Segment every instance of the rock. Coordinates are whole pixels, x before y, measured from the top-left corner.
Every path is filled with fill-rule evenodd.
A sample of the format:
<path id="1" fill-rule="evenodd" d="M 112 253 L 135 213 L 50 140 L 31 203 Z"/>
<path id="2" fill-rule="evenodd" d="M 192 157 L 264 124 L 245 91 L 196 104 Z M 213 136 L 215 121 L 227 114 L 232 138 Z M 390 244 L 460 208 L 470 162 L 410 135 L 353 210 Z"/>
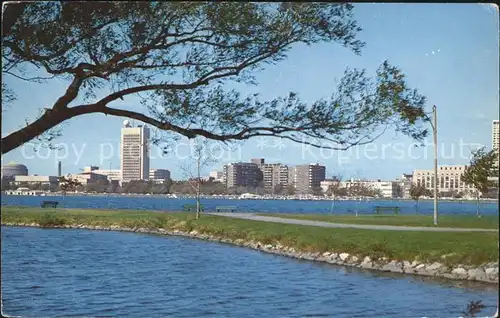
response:
<path id="1" fill-rule="evenodd" d="M 381 269 L 384 271 L 395 272 L 400 273 L 404 272 L 403 271 L 401 267 L 401 264 L 396 261 L 391 261 L 390 263 L 383 265 Z"/>
<path id="2" fill-rule="evenodd" d="M 330 259 L 332 260 L 336 260 L 339 256 L 337 253 L 333 253 L 330 255 Z"/>
<path id="3" fill-rule="evenodd" d="M 331 255 L 330 252 L 325 252 L 321 255 L 326 258 L 327 258 Z"/>
<path id="4" fill-rule="evenodd" d="M 486 274 L 489 275 L 495 274 L 498 275 L 498 267 L 490 267 L 492 268 L 487 268 L 485 271 Z"/>
<path id="5" fill-rule="evenodd" d="M 469 272 L 465 269 L 460 267 L 458 268 L 453 269 L 451 273 L 455 275 L 462 276 L 467 276 L 467 272 Z"/>
<path id="6" fill-rule="evenodd" d="M 408 268 L 412 268 L 411 263 L 408 261 L 403 261 L 403 268 L 407 269 Z"/>
<path id="7" fill-rule="evenodd" d="M 411 268 L 414 268 L 420 264 L 420 263 L 415 260 L 411 263 Z"/>
<path id="8" fill-rule="evenodd" d="M 274 247 L 270 244 L 268 244 L 264 246 L 265 249 L 272 250 L 273 248 Z"/>
<path id="9" fill-rule="evenodd" d="M 363 260 L 363 261 L 360 265 L 361 268 L 369 269 L 373 268 L 373 264 L 370 257 L 366 256 Z"/>
<path id="10" fill-rule="evenodd" d="M 350 255 L 347 253 L 341 253 L 339 256 L 342 261 L 345 261 Z"/>
<path id="11" fill-rule="evenodd" d="M 483 269 L 477 268 L 475 269 L 469 269 L 467 273 L 468 275 L 468 280 L 485 280 L 486 278 L 486 274 Z"/>
<path id="12" fill-rule="evenodd" d="M 417 270 L 421 270 L 425 269 L 425 264 L 420 264 L 416 266 L 415 269 Z"/>
<path id="13" fill-rule="evenodd" d="M 446 266 L 438 262 L 434 262 L 434 263 L 426 267 L 426 270 L 430 272 L 433 272 L 437 274 L 444 273 L 442 272 L 446 271 Z"/>
<path id="14" fill-rule="evenodd" d="M 352 256 L 350 260 L 354 263 L 357 263 L 359 260 L 359 258 L 355 256 Z"/>

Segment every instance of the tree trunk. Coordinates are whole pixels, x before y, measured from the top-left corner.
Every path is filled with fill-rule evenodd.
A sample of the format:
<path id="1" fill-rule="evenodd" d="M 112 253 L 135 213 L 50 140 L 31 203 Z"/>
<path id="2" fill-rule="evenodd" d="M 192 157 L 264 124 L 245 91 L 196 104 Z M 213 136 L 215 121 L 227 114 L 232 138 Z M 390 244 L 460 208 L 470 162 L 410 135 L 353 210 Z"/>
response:
<path id="1" fill-rule="evenodd" d="M 199 219 L 200 217 L 200 187 L 201 179 L 200 162 L 201 158 L 200 154 L 198 154 L 197 165 L 197 177 L 198 175 L 197 181 L 197 185 L 196 204 L 196 219 Z"/>
<path id="2" fill-rule="evenodd" d="M 418 200 L 416 200 L 416 215 L 418 216 L 419 215 L 418 204 Z"/>
<path id="3" fill-rule="evenodd" d="M 479 197 L 479 193 L 476 197 L 476 204 L 477 202 L 476 206 L 477 210 L 476 208 L 476 213 L 478 218 L 481 218 L 480 211 L 480 207 L 479 202 L 480 204 L 479 199 L 480 199 Z"/>

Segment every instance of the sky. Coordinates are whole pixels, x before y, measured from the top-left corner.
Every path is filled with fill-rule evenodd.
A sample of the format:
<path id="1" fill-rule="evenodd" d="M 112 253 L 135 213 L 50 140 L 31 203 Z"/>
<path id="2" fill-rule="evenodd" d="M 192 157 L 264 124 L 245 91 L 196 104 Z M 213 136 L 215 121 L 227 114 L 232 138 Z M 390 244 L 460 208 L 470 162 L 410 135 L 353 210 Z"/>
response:
<path id="1" fill-rule="evenodd" d="M 432 105 L 437 105 L 438 129 L 438 164 L 468 164 L 471 150 L 483 145 L 491 148 L 492 120 L 499 118 L 499 33 L 498 8 L 492 5 L 476 4 L 355 4 L 354 17 L 363 29 L 357 37 L 367 43 L 360 57 L 338 44 L 302 45 L 294 46 L 285 60 L 257 73 L 258 86 L 245 86 L 240 89 L 246 93 L 258 92 L 264 100 L 285 96 L 291 91 L 297 92 L 301 98 L 309 102 L 328 97 L 334 92 L 335 80 L 340 78 L 346 68 L 365 68 L 369 75 L 374 75 L 378 66 L 386 60 L 402 69 L 410 86 L 417 89 L 427 97 L 427 110 L 432 111 Z M 209 146 L 217 153 L 218 162 L 204 168 L 205 175 L 214 170 L 221 170 L 222 165 L 229 162 L 248 161 L 252 158 L 265 158 L 268 163 L 299 164 L 318 163 L 326 166 L 327 176 L 338 175 L 349 177 L 390 180 L 417 169 L 431 169 L 433 164 L 432 134 L 422 147 L 416 148 L 412 140 L 388 130 L 384 135 L 372 144 L 352 148 L 347 151 L 333 151 L 315 148 L 273 138 L 258 138 L 234 144 L 230 150 L 214 143 Z M 62 135 L 55 142 L 65 146 L 59 150 L 39 149 L 35 153 L 33 144 L 25 145 L 2 156 L 2 164 L 12 161 L 26 164 L 30 174 L 57 175 L 57 161 L 62 160 L 63 173 L 78 173 L 84 166 L 97 165 L 104 169 L 119 169 L 120 162 L 119 155 L 120 131 L 124 118 L 95 114 L 77 117 L 62 124 Z M 44 84 L 26 83 L 6 75 L 2 79 L 18 93 L 18 99 L 2 113 L 2 137 L 22 127 L 27 119 L 32 120 L 37 117 L 40 108 L 52 105 L 64 91 L 67 83 L 61 80 Z M 182 168 L 189 161 L 188 140 L 181 139 L 166 156 L 157 148 L 151 149 L 151 168 L 169 169 L 174 180 L 182 179 L 186 176 Z M 137 101 L 131 98 L 111 104 L 116 107 L 138 109 Z"/>

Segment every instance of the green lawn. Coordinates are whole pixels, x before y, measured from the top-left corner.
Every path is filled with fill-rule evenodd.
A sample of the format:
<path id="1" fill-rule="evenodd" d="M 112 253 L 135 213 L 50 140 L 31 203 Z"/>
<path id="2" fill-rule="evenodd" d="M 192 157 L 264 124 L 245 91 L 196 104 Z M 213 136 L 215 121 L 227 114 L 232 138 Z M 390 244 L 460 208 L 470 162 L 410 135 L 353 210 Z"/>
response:
<path id="1" fill-rule="evenodd" d="M 388 231 L 330 228 L 284 224 L 228 218 L 218 216 L 204 215 L 198 220 L 194 220 L 194 213 L 165 213 L 125 210 L 46 209 L 21 207 L 2 207 L 2 223 L 36 223 L 47 226 L 51 225 L 76 224 L 107 226 L 116 225 L 130 227 L 163 228 L 171 230 L 176 229 L 186 231 L 196 230 L 200 233 L 216 235 L 221 238 L 261 241 L 264 245 L 279 243 L 302 251 L 319 252 L 331 251 L 346 252 L 360 256 L 385 257 L 403 260 L 438 261 L 450 264 L 467 264 L 476 265 L 498 260 L 498 233 L 447 233 L 408 231 Z"/>
<path id="2" fill-rule="evenodd" d="M 357 217 L 354 215 L 327 215 L 311 214 L 307 215 L 301 214 L 280 214 L 282 213 L 272 214 L 262 213 L 258 215 L 296 219 L 311 220 L 338 223 L 363 224 L 386 225 L 417 226 L 430 227 L 434 227 L 433 222 L 433 216 L 401 215 L 360 215 Z M 498 229 L 499 223 L 498 217 L 494 216 L 484 216 L 478 219 L 477 216 L 447 216 L 439 216 L 438 223 L 438 227 L 471 228 Z"/>

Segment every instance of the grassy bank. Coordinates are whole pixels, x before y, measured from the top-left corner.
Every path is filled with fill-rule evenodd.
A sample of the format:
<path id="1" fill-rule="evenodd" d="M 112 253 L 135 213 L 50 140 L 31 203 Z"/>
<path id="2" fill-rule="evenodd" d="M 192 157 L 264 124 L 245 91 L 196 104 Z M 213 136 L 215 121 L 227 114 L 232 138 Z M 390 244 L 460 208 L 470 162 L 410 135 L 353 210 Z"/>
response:
<path id="1" fill-rule="evenodd" d="M 264 244 L 281 244 L 301 251 L 316 252 L 345 252 L 363 257 L 368 256 L 373 258 L 386 257 L 393 259 L 428 262 L 437 261 L 448 264 L 479 265 L 485 263 L 498 261 L 498 233 L 461 233 L 402 231 L 384 231 L 328 228 L 264 222 L 204 215 L 198 220 L 194 220 L 194 213 L 162 213 L 128 210 L 48 209 L 17 207 L 2 207 L 2 224 L 13 223 L 36 223 L 43 226 L 60 225 L 75 225 L 110 226 L 115 225 L 125 227 L 163 228 L 168 230 L 195 231 L 201 233 L 215 235 L 222 238 L 258 241 Z"/>
<path id="2" fill-rule="evenodd" d="M 386 225 L 411 226 L 433 227 L 433 216 L 401 215 L 360 215 L 357 217 L 354 215 L 330 215 L 310 214 L 306 215 L 300 214 L 283 214 L 279 213 L 273 214 L 258 214 L 260 215 L 296 219 L 320 221 L 338 223 L 361 224 Z M 483 216 L 481 219 L 476 216 L 452 216 L 447 215 L 443 216 L 439 216 L 439 227 L 469 228 L 498 229 L 499 223 L 498 217 L 494 216 Z"/>

